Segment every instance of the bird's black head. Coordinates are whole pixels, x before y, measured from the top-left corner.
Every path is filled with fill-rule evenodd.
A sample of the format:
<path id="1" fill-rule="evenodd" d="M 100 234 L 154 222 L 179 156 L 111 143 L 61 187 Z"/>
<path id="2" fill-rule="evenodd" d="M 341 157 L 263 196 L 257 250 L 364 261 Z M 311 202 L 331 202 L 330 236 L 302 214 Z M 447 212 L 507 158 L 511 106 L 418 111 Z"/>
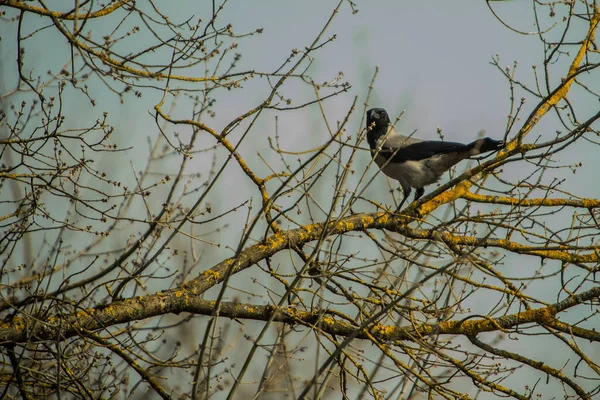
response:
<path id="1" fill-rule="evenodd" d="M 373 108 L 367 111 L 367 140 L 371 148 L 373 149 L 376 147 L 376 143 L 379 138 L 387 133 L 388 128 L 391 123 L 389 116 L 385 109 L 381 108 Z"/>
<path id="2" fill-rule="evenodd" d="M 495 140 L 488 137 L 484 137 L 486 138 L 481 139 L 482 142 L 480 146 L 480 152 L 484 152 L 493 151 L 499 150 L 505 147 L 505 143 L 503 141 L 499 140 Z"/>

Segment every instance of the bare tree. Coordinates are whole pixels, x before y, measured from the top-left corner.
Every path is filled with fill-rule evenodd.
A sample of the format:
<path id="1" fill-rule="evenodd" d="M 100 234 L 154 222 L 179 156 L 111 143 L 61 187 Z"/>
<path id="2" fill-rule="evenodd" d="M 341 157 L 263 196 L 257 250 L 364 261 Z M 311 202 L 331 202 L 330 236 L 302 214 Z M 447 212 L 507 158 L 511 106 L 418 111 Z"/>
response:
<path id="1" fill-rule="evenodd" d="M 465 399 L 490 397 L 591 399 L 600 396 L 599 313 L 600 199 L 574 193 L 575 171 L 597 165 L 600 67 L 596 36 L 600 14 L 597 1 L 532 2 L 534 31 L 521 32 L 502 16 L 499 3 L 488 1 L 489 10 L 509 32 L 537 36 L 544 58 L 529 71 L 503 67 L 498 56 L 491 62 L 505 78 L 510 92 L 504 150 L 477 160 L 400 213 L 371 197 L 385 180 L 366 152 L 364 114 L 378 80 L 374 65 L 369 92 L 354 96 L 342 73 L 327 77 L 315 70 L 315 61 L 324 58 L 335 35 L 329 31 L 332 21 L 358 13 L 355 3 L 342 0 L 331 9 L 312 39 L 272 65 L 246 66 L 242 54 L 261 40 L 260 11 L 251 18 L 258 26 L 240 32 L 227 14 L 240 4 L 201 2 L 191 11 L 177 2 L 112 1 L 63 4 L 1 0 L 3 81 L 0 123 L 0 299 L 1 397 L 12 398 L 287 398 Z M 306 139 L 299 145 L 286 122 L 311 115 L 320 132 L 302 132 Z M 115 125 L 112 113 L 120 108 L 137 110 Z M 331 100 L 345 101 L 345 113 L 326 109 Z M 575 148 L 579 157 L 565 163 L 563 157 Z"/>

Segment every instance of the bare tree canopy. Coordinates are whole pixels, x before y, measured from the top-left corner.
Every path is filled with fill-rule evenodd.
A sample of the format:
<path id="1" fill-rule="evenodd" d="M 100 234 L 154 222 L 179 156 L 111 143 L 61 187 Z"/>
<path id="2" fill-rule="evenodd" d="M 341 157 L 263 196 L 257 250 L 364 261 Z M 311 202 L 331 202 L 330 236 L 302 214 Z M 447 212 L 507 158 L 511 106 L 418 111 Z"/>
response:
<path id="1" fill-rule="evenodd" d="M 477 5 L 486 22 L 472 20 L 491 32 L 468 31 L 484 50 L 479 61 L 503 86 L 502 105 L 488 111 L 504 122 L 485 127 L 487 135 L 506 144 L 501 150 L 465 160 L 402 211 L 394 211 L 402 197 L 397 182 L 386 178 L 373 162 L 366 139 L 366 109 L 386 107 L 396 128 L 410 134 L 411 107 L 403 111 L 395 94 L 405 90 L 404 64 L 421 71 L 421 84 L 439 74 L 449 86 L 437 88 L 474 112 L 456 117 L 458 126 L 484 123 L 475 106 L 489 95 L 490 82 L 476 79 L 475 67 L 459 54 L 482 54 L 471 47 L 442 45 L 447 32 L 433 21 L 445 17 L 432 2 L 428 14 L 411 14 L 411 2 L 238 2 L 157 1 L 59 2 L 0 0 L 0 361 L 0 398 L 385 399 L 592 399 L 600 397 L 600 181 L 600 52 L 598 44 L 600 13 L 597 1 L 485 1 Z M 496 54 L 491 31 L 503 40 L 521 40 L 535 46 L 535 64 L 503 61 L 518 55 Z M 443 125 L 436 133 L 420 127 L 417 136 L 450 141 L 477 140 L 477 130 L 452 137 Z M 451 68 L 472 72 L 479 99 L 463 95 Z M 438 39 L 427 41 L 424 33 L 388 23 L 389 19 L 411 19 Z M 423 46 L 440 55 L 437 63 L 419 63 Z M 352 75 L 342 53 L 354 59 L 361 73 Z M 377 63 L 391 52 L 399 63 Z M 365 46 L 361 38 L 385 31 Z M 336 47 L 340 42 L 357 44 L 352 49 Z"/>

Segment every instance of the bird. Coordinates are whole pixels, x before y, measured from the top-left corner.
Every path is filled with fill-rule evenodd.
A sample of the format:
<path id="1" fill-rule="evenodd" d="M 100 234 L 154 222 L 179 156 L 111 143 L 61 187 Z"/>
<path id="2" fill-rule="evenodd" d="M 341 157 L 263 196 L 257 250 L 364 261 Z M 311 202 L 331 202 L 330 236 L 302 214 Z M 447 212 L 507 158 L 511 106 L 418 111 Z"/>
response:
<path id="1" fill-rule="evenodd" d="M 414 187 L 416 190 L 414 201 L 418 200 L 424 193 L 424 187 L 437 182 L 443 173 L 462 160 L 483 153 L 500 150 L 504 147 L 504 141 L 492 139 L 488 137 L 482 138 L 466 144 L 462 143 L 431 140 L 423 140 L 403 135 L 397 132 L 391 122 L 388 114 L 384 108 L 373 108 L 367 111 L 366 119 L 367 125 L 367 139 L 373 159 L 383 173 L 399 182 L 404 196 L 396 211 L 399 211 Z"/>

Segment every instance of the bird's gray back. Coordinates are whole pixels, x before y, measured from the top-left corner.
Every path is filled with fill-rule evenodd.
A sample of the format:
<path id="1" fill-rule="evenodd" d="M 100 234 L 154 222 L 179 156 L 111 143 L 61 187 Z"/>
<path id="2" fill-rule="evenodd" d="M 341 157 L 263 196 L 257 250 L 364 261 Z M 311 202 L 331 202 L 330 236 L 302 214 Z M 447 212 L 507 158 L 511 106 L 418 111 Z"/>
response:
<path id="1" fill-rule="evenodd" d="M 391 126 L 386 136 L 381 137 L 378 143 L 382 148 L 395 149 L 399 149 L 407 146 L 413 144 L 417 143 L 422 142 L 422 140 L 403 135 L 399 133 L 395 130 L 393 126 Z"/>

